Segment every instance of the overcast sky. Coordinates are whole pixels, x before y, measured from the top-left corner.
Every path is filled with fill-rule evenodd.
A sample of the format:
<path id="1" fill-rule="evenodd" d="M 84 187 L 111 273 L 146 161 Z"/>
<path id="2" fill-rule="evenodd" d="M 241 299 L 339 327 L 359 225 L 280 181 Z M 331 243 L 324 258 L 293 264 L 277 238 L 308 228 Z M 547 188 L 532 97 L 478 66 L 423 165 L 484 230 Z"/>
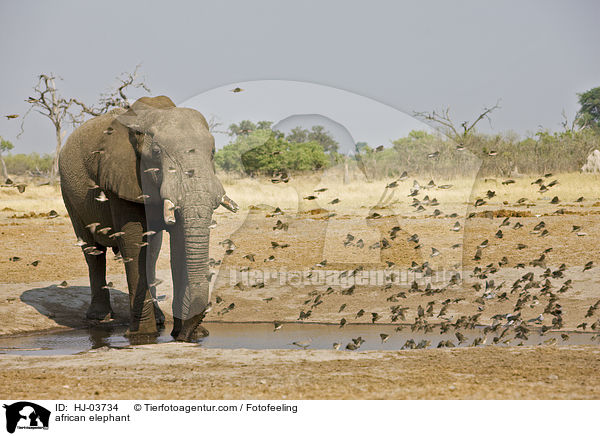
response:
<path id="1" fill-rule="evenodd" d="M 66 97 L 75 96 L 91 103 L 114 82 L 114 77 L 140 63 L 153 94 L 167 94 L 177 103 L 188 102 L 210 90 L 232 84 L 260 80 L 279 80 L 314 83 L 366 97 L 406 113 L 449 106 L 457 122 L 474 118 L 482 108 L 501 99 L 501 109 L 493 114 L 493 125 L 482 124 L 482 131 L 493 132 L 512 130 L 524 135 L 540 128 L 559 129 L 563 109 L 571 119 L 578 108 L 576 93 L 600 85 L 599 27 L 600 3 L 595 1 L 518 1 L 486 2 L 477 1 L 367 2 L 278 1 L 210 2 L 144 1 L 132 2 L 104 0 L 100 2 L 36 1 L 0 3 L 0 51 L 2 55 L 0 115 L 26 112 L 25 101 L 40 72 L 53 72 L 62 77 L 61 90 Z M 0 134 L 15 143 L 15 152 L 51 152 L 54 148 L 54 134 L 49 120 L 32 113 L 25 124 L 25 134 L 17 140 L 20 120 L 0 119 Z M 375 142 L 386 136 L 375 127 L 353 139 Z M 202 108 L 202 112 L 221 116 L 218 105 Z M 398 126 L 399 137 L 405 126 Z M 348 122 L 358 125 L 360 118 Z"/>

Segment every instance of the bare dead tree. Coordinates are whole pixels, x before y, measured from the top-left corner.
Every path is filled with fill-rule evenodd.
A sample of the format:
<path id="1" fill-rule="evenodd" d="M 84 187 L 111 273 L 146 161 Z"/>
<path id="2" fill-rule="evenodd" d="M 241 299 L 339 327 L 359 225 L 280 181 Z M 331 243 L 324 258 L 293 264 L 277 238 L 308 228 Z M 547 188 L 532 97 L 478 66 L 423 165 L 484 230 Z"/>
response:
<path id="1" fill-rule="evenodd" d="M 213 114 L 211 114 L 207 120 L 208 127 L 210 133 L 229 133 L 221 130 L 217 130 L 218 127 L 222 125 L 223 124 L 219 121 L 217 116 Z"/>
<path id="2" fill-rule="evenodd" d="M 580 126 L 577 124 L 579 119 L 580 118 L 576 115 L 572 121 L 573 122 L 569 122 L 569 120 L 564 109 L 563 109 L 561 113 L 562 121 L 561 120 L 561 125 L 563 128 L 565 132 L 574 132 L 582 130 L 586 127 L 585 123 Z"/>
<path id="3" fill-rule="evenodd" d="M 445 108 L 440 111 L 424 112 L 413 111 L 414 116 L 438 127 L 444 135 L 456 142 L 460 146 L 467 146 L 476 126 L 481 120 L 486 119 L 491 123 L 491 119 L 489 115 L 495 110 L 499 109 L 499 99 L 494 106 L 489 107 L 485 107 L 476 119 L 472 122 L 464 121 L 458 128 L 450 116 L 450 108 Z"/>
<path id="4" fill-rule="evenodd" d="M 21 122 L 21 131 L 17 137 L 19 137 L 23 132 L 24 123 L 29 113 L 34 110 L 50 119 L 54 126 L 56 137 L 56 143 L 55 156 L 50 177 L 51 183 L 55 180 L 58 169 L 58 155 L 60 151 L 65 132 L 62 129 L 65 122 L 69 116 L 68 112 L 72 104 L 72 100 L 67 100 L 60 95 L 56 87 L 56 76 L 52 74 L 40 74 L 37 84 L 33 88 L 35 97 L 30 97 L 25 101 L 31 104 L 30 108 L 26 113 Z"/>
<path id="5" fill-rule="evenodd" d="M 49 181 L 54 182 L 58 172 L 58 156 L 61 149 L 63 140 L 66 133 L 63 128 L 67 122 L 74 127 L 84 122 L 87 116 L 97 116 L 105 113 L 114 108 L 128 108 L 130 104 L 125 92 L 127 88 L 142 88 L 147 92 L 151 92 L 143 80 L 138 79 L 139 64 L 132 73 L 123 73 L 117 79 L 119 84 L 111 91 L 101 94 L 99 101 L 96 105 L 89 106 L 75 98 L 67 99 L 61 96 L 56 86 L 56 80 L 63 80 L 53 74 L 41 74 L 34 88 L 34 94 L 25 101 L 31 105 L 23 117 L 21 124 L 21 131 L 16 137 L 20 137 L 24 131 L 24 123 L 32 109 L 50 119 L 54 126 L 56 137 L 56 145 L 54 159 Z"/>
<path id="6" fill-rule="evenodd" d="M 131 104 L 125 92 L 127 88 L 140 88 L 148 93 L 152 92 L 145 83 L 145 77 L 140 78 L 139 71 L 141 65 L 138 64 L 132 73 L 124 72 L 117 79 L 117 85 L 111 91 L 101 94 L 98 103 L 93 106 L 88 106 L 79 100 L 74 98 L 72 100 L 74 104 L 79 106 L 80 109 L 78 113 L 74 113 L 71 120 L 74 125 L 81 124 L 85 119 L 85 115 L 97 116 L 101 115 L 115 108 L 129 108 Z"/>

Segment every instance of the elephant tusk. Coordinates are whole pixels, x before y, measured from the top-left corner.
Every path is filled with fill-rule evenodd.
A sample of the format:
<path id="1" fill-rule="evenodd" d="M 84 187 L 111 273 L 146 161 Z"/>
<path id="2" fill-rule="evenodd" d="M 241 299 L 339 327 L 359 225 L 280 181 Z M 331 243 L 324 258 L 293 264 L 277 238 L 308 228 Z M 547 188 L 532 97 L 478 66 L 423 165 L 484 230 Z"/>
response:
<path id="1" fill-rule="evenodd" d="M 235 213 L 239 210 L 239 206 L 232 200 L 226 195 L 224 195 L 221 200 L 220 205 L 221 205 L 232 212 Z"/>
<path id="2" fill-rule="evenodd" d="M 165 198 L 164 203 L 164 208 L 163 212 L 164 220 L 165 224 L 170 225 L 171 225 L 175 224 L 176 220 L 175 215 L 175 210 L 176 208 L 173 202 Z"/>

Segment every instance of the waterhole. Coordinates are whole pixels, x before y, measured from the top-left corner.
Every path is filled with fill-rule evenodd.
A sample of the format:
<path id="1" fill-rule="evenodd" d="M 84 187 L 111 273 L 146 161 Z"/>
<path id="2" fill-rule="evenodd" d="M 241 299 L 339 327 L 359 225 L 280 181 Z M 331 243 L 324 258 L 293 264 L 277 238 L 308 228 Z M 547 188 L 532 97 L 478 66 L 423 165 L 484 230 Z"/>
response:
<path id="1" fill-rule="evenodd" d="M 442 333 L 437 327 L 427 333 L 411 331 L 410 326 L 405 326 L 397 332 L 398 325 L 364 324 L 351 324 L 339 329 L 339 325 L 295 323 L 284 324 L 275 331 L 273 323 L 239 323 L 205 322 L 204 327 L 210 332 L 208 336 L 197 341 L 197 346 L 204 348 L 238 349 L 333 349 L 336 343 L 341 351 L 392 350 L 419 348 L 486 346 L 552 345 L 558 346 L 600 344 L 599 335 L 591 332 L 547 332 L 543 334 L 539 330 L 532 330 L 524 336 L 515 337 L 515 332 L 510 331 L 499 338 L 504 329 L 500 328 L 493 332 L 484 333 L 484 328 L 460 329 L 458 338 L 454 330 Z M 125 337 L 126 326 L 96 326 L 90 328 L 64 331 L 0 337 L 0 354 L 39 355 L 59 355 L 72 354 L 106 348 L 126 348 L 134 345 Z M 153 338 L 150 342 L 160 343 L 173 342 L 168 325 L 157 338 Z"/>

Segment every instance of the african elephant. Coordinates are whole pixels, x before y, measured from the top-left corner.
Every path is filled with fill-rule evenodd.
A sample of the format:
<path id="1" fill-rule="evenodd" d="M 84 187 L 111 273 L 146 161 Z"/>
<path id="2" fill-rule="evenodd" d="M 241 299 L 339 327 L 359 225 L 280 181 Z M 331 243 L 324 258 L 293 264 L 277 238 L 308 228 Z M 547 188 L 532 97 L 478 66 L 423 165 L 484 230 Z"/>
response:
<path id="1" fill-rule="evenodd" d="M 106 279 L 106 250 L 109 246 L 122 257 L 126 271 L 130 304 L 129 336 L 157 334 L 157 324 L 164 323 L 164 316 L 156 304 L 155 287 L 155 267 L 162 240 L 162 229 L 170 232 L 173 291 L 173 337 L 177 340 L 192 341 L 208 307 L 210 278 L 208 268 L 209 238 L 213 210 L 222 205 L 235 213 L 237 205 L 225 195 L 224 189 L 215 174 L 213 158 L 215 150 L 214 141 L 204 117 L 197 110 L 176 107 L 168 97 L 140 98 L 128 109 L 117 109 L 87 121 L 70 135 L 59 155 L 59 169 L 63 199 L 88 265 L 92 297 L 87 314 L 88 319 L 103 319 L 113 315 Z"/>

